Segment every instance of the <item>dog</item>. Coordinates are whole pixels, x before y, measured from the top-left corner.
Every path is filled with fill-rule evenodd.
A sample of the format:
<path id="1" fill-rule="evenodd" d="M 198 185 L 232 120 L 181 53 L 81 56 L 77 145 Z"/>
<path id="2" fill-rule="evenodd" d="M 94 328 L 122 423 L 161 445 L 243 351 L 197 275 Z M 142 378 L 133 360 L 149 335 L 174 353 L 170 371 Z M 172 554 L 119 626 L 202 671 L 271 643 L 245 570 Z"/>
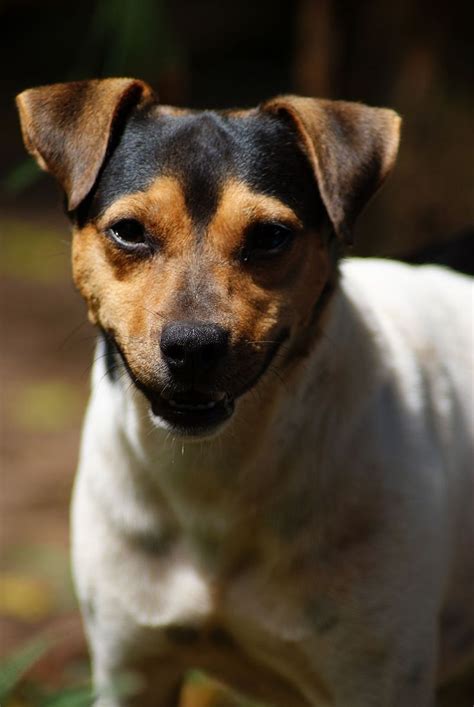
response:
<path id="1" fill-rule="evenodd" d="M 189 668 L 202 669 L 244 695 L 276 707 L 432 707 L 437 686 L 470 663 L 474 648 L 473 303 L 472 280 L 443 268 L 345 258 L 358 214 L 392 170 L 398 150 L 400 119 L 394 111 L 353 103 L 280 95 L 250 110 L 194 111 L 161 105 L 148 85 L 138 80 L 116 78 L 59 84 L 27 90 L 17 98 L 25 147 L 61 183 L 73 229 L 72 257 L 74 280 L 100 333 L 72 507 L 73 563 L 101 706 L 169 707 L 176 705 L 183 676 Z M 124 698 L 107 692 L 124 670 L 143 678 L 141 694 Z"/>

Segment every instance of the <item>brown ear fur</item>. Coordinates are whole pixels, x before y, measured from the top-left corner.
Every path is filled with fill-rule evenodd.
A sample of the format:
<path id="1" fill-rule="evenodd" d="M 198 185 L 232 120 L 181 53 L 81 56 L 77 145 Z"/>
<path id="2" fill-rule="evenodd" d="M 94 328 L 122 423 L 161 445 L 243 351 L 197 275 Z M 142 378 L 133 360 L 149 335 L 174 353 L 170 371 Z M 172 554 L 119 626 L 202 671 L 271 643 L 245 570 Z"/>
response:
<path id="1" fill-rule="evenodd" d="M 16 98 L 24 142 L 27 149 L 35 158 L 41 168 L 53 174 L 61 184 L 68 197 L 68 210 L 74 210 L 91 190 L 105 157 L 113 125 L 123 109 L 153 96 L 151 88 L 145 82 L 124 78 L 82 81 L 58 84 L 30 89 L 19 94 Z"/>
<path id="2" fill-rule="evenodd" d="M 336 234 L 347 243 L 352 243 L 352 231 L 355 220 L 367 202 L 382 183 L 394 165 L 398 148 L 401 119 L 393 110 L 374 108 L 356 103 L 299 97 L 289 95 L 272 99 L 260 106 L 261 110 L 289 117 L 298 130 L 303 146 L 313 165 L 321 196 Z"/>

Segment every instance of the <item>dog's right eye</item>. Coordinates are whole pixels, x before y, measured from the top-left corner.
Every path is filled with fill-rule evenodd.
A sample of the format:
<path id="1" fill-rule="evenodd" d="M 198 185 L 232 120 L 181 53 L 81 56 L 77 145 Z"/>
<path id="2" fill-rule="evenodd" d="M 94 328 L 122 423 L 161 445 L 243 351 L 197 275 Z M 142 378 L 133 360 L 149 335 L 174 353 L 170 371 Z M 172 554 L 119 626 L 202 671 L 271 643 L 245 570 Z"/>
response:
<path id="1" fill-rule="evenodd" d="M 143 251 L 149 249 L 149 245 L 145 230 L 142 224 L 138 221 L 134 219 L 123 219 L 111 225 L 107 230 L 107 235 L 120 247 L 129 251 Z"/>

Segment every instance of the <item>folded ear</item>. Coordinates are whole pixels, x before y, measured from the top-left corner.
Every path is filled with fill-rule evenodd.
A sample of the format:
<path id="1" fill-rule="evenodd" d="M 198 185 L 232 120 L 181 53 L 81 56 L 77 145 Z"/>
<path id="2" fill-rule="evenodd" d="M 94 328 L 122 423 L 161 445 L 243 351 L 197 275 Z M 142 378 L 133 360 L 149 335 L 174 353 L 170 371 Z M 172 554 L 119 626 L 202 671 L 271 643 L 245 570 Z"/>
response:
<path id="1" fill-rule="evenodd" d="M 114 126 L 127 109 L 153 96 L 151 88 L 142 81 L 124 78 L 82 81 L 50 85 L 26 90 L 16 97 L 25 147 L 34 156 L 40 167 L 54 175 L 62 186 L 67 195 L 69 211 L 75 209 L 91 190 L 103 162 Z"/>
<path id="2" fill-rule="evenodd" d="M 336 234 L 347 243 L 352 243 L 352 229 L 358 215 L 370 198 L 380 186 L 394 165 L 398 148 L 401 119 L 393 110 L 370 107 L 356 103 L 299 97 L 290 95 L 273 98 L 260 106 L 261 110 L 289 119 L 299 134 L 302 146 L 311 161 L 321 196 Z"/>

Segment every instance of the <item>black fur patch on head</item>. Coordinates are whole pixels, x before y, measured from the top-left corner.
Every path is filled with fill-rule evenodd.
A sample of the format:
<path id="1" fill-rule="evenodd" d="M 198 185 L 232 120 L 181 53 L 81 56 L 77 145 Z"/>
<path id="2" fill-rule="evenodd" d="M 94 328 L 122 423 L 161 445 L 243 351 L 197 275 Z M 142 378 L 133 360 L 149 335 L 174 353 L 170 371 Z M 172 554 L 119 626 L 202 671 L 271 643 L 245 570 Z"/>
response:
<path id="1" fill-rule="evenodd" d="M 145 191 L 158 176 L 174 176 L 182 183 L 186 205 L 198 232 L 210 221 L 218 206 L 222 185 L 230 178 L 243 181 L 257 192 L 278 198 L 292 208 L 308 228 L 318 227 L 324 212 L 311 165 L 300 147 L 294 130 L 283 119 L 256 111 L 235 115 L 230 112 L 204 111 L 170 115 L 160 113 L 155 106 L 133 110 L 120 135 L 114 137 L 114 148 L 108 156 L 93 190 L 72 216 L 80 226 L 97 217 L 119 197 L 129 193 Z"/>

